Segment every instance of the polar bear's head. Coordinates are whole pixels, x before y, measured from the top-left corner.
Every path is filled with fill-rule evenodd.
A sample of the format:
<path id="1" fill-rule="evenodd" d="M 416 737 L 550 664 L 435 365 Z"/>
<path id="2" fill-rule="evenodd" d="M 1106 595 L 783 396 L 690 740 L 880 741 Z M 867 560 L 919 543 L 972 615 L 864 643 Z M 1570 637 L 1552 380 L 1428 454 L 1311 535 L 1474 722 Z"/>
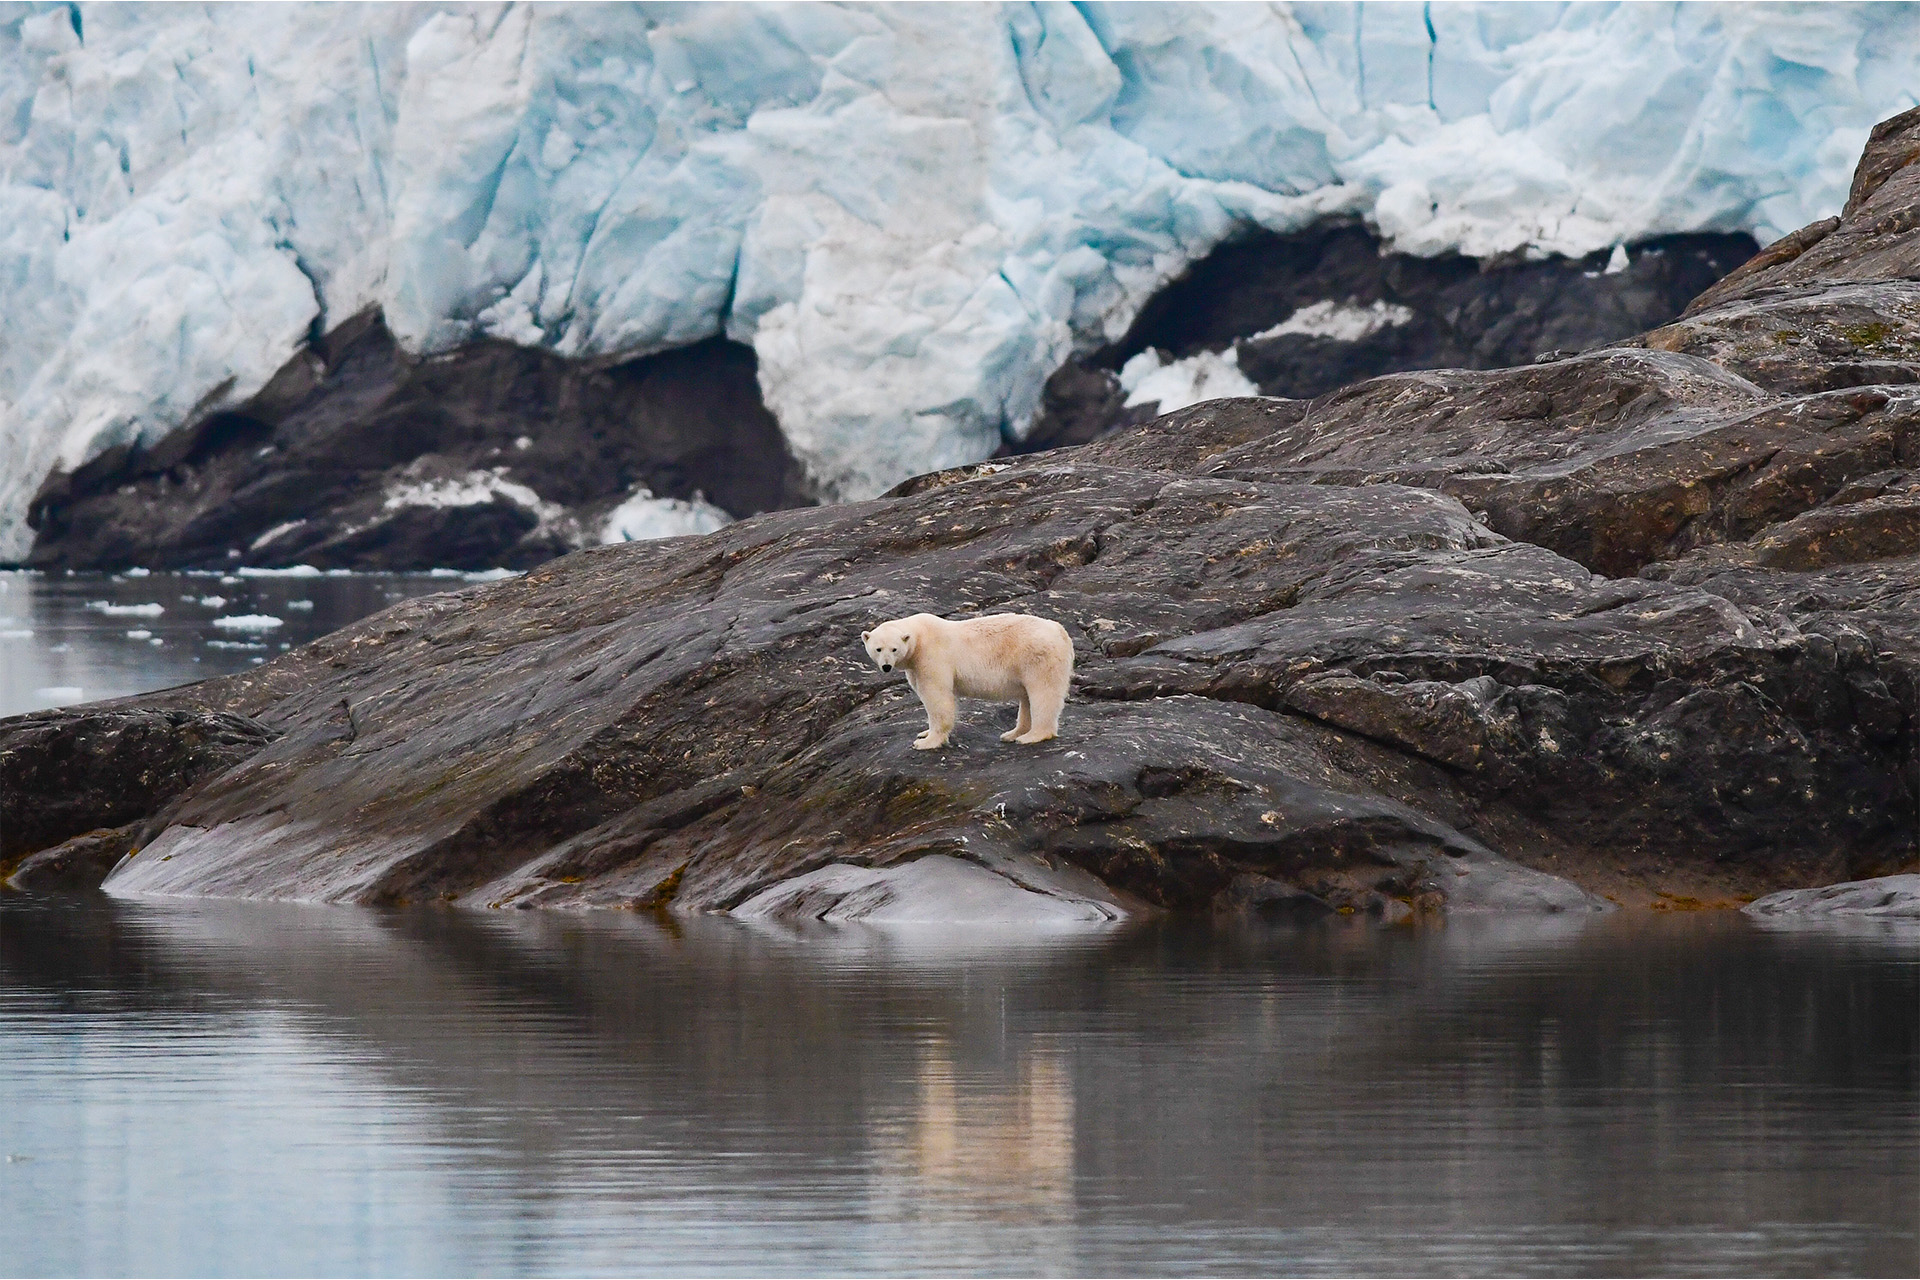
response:
<path id="1" fill-rule="evenodd" d="M 868 655 L 882 671 L 890 672 L 897 666 L 903 666 L 912 658 L 916 647 L 914 629 L 909 620 L 898 620 L 882 624 L 873 630 L 861 633 Z"/>

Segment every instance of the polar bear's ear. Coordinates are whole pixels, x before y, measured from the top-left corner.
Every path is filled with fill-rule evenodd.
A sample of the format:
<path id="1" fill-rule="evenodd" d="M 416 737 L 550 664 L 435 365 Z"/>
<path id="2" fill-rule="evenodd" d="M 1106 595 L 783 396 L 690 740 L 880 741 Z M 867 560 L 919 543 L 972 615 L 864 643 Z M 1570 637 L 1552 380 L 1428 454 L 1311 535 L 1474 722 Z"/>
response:
<path id="1" fill-rule="evenodd" d="M 871 635 L 871 631 L 863 631 L 861 634 L 861 638 L 863 642 L 867 641 Z"/>

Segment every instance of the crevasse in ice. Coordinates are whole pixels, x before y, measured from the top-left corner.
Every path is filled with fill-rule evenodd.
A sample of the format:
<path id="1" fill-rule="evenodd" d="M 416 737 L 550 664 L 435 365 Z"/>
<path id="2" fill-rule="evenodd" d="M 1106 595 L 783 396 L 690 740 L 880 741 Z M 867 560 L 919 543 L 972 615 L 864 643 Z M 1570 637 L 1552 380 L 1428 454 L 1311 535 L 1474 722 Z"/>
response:
<path id="1" fill-rule="evenodd" d="M 0 559 L 26 550 L 25 503 L 46 475 L 248 398 L 311 336 L 375 304 L 410 351 L 429 354 L 486 335 L 582 357 L 635 356 L 723 332 L 756 348 L 764 397 L 823 494 L 864 497 L 916 471 L 979 459 L 1029 423 L 1044 379 L 1067 355 L 1118 335 L 1151 290 L 1238 227 L 1290 229 L 1331 213 L 1360 213 L 1405 252 L 1584 252 L 1663 232 L 1748 229 L 1764 240 L 1837 209 L 1867 130 L 1920 86 L 1920 12 L 1901 5 L 918 5 L 6 6 L 0 21 Z"/>

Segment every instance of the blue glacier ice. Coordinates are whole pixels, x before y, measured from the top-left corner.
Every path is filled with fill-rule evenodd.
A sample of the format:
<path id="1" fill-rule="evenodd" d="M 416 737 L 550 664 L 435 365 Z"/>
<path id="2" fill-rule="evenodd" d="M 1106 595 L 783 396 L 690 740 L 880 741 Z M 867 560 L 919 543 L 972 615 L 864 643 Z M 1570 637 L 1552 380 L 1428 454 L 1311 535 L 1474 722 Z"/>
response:
<path id="1" fill-rule="evenodd" d="M 1116 337 L 1156 287 L 1238 228 L 1292 229 L 1329 214 L 1361 214 L 1401 251 L 1582 253 L 1670 231 L 1746 229 L 1764 241 L 1837 209 L 1870 125 L 1914 103 L 1920 80 L 1920 10 L 1905 5 L 1437 4 L 1036 4 L 937 5 L 4 5 L 0 20 L 0 559 L 25 553 L 24 506 L 46 475 L 250 397 L 313 335 L 376 305 L 407 349 L 425 355 L 486 335 L 593 359 L 634 356 L 724 333 L 755 348 L 764 398 L 823 495 L 866 497 L 919 470 L 977 460 L 1029 425 L 1044 378 L 1070 354 Z"/>

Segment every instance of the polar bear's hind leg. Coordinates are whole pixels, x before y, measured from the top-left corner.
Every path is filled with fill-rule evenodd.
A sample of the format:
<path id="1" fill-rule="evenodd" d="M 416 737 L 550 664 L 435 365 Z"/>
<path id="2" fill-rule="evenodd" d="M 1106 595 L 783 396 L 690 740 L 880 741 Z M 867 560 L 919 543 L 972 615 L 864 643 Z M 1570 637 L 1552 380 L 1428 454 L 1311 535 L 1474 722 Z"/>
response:
<path id="1" fill-rule="evenodd" d="M 1018 741 L 1031 730 L 1031 711 L 1029 695 L 1023 687 L 1019 698 L 1017 723 L 1014 728 L 999 736 L 1003 742 Z"/>
<path id="2" fill-rule="evenodd" d="M 1017 732 L 1010 740 L 1020 744 L 1034 744 L 1052 739 L 1057 735 L 1059 719 L 1064 705 L 1070 681 L 1071 666 L 1070 661 L 1046 663 L 1040 671 L 1034 672 L 1026 682 L 1022 703 L 1021 725 L 1025 727 L 1025 732 Z"/>

